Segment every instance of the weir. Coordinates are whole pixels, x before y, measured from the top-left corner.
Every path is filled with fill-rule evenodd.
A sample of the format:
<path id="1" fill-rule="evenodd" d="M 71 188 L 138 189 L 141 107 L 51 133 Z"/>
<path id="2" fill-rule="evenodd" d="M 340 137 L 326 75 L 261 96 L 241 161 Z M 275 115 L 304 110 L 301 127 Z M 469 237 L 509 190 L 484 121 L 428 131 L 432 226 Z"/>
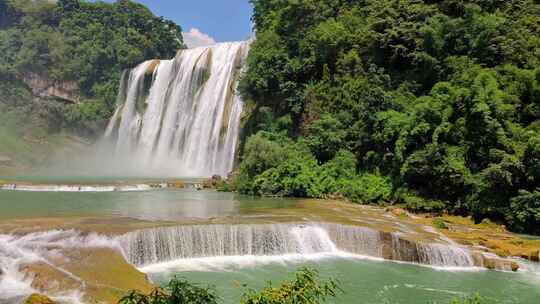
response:
<path id="1" fill-rule="evenodd" d="M 244 224 L 192 225 L 143 229 L 116 236 L 108 236 L 92 233 L 85 233 L 74 230 L 55 230 L 25 234 L 0 234 L 0 300 L 15 300 L 34 292 L 49 292 L 34 284 L 34 277 L 28 270 L 52 272 L 60 282 L 64 282 L 70 298 L 78 298 L 88 282 L 68 270 L 69 261 L 85 252 L 90 256 L 101 251 L 109 256 L 116 253 L 128 268 L 134 266 L 146 273 L 164 273 L 177 267 L 186 271 L 205 269 L 220 271 L 229 266 L 273 262 L 303 262 L 329 258 L 336 259 L 374 258 L 429 265 L 446 269 L 476 269 L 482 267 L 510 271 L 512 260 L 504 260 L 493 254 L 485 253 L 481 254 L 468 248 L 448 243 L 431 243 L 404 239 L 397 233 L 384 232 L 364 227 L 330 223 L 278 223 L 274 224 Z M 538 268 L 526 264 L 522 271 L 538 274 Z M 51 295 L 58 296 L 52 283 Z"/>
<path id="2" fill-rule="evenodd" d="M 469 250 L 456 245 L 413 242 L 402 239 L 396 234 L 381 232 L 368 228 L 336 224 L 315 224 L 204 225 L 171 227 L 167 227 L 135 231 L 122 236 L 119 240 L 127 259 L 136 266 L 143 266 L 180 259 L 239 256 L 265 256 L 326 254 L 338 256 L 352 254 L 445 267 L 474 267 L 475 263 Z"/>
<path id="3" fill-rule="evenodd" d="M 131 164 L 135 162 L 142 172 L 153 172 L 162 176 L 210 176 L 214 174 L 225 176 L 232 170 L 238 137 L 243 103 L 237 91 L 237 83 L 249 49 L 249 42 L 232 42 L 180 51 L 173 60 L 151 60 L 141 64 L 123 76 L 117 103 L 118 107 L 107 128 L 105 138 L 113 144 L 116 157 Z"/>

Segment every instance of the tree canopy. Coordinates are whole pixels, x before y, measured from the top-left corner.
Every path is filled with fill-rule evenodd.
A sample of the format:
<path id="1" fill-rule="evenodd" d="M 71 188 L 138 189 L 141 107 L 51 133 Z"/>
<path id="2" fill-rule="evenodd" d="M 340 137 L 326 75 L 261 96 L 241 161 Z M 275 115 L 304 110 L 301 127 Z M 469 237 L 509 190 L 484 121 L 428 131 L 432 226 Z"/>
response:
<path id="1" fill-rule="evenodd" d="M 255 104 L 255 110 L 245 122 L 247 143 L 244 147 L 238 180 L 239 190 L 251 193 L 323 197 L 340 194 L 362 202 L 400 203 L 414 210 L 471 214 L 479 221 L 486 217 L 505 222 L 515 231 L 540 233 L 539 199 L 540 177 L 538 170 L 540 125 L 540 4 L 532 0 L 360 0 L 252 0 L 256 33 L 241 86 L 244 97 Z M 346 154 L 355 172 L 328 174 L 327 166 L 343 161 Z M 255 167 L 250 159 L 275 154 L 280 159 L 273 164 Z M 325 188 L 330 177 L 338 186 Z M 284 118 L 289 124 L 279 124 Z"/>
<path id="2" fill-rule="evenodd" d="M 114 3 L 92 2 L 81 0 L 61 0 L 57 1 L 39 0 L 32 1 L 20 0 L 0 0 L 0 72 L 1 79 L 5 82 L 11 82 L 10 86 L 25 88 L 19 81 L 31 73 L 53 81 L 76 81 L 85 102 L 70 107 L 64 111 L 65 115 L 61 120 L 66 124 L 82 125 L 86 120 L 90 122 L 109 117 L 114 107 L 121 73 L 124 69 L 131 68 L 145 60 L 152 59 L 168 59 L 173 57 L 180 48 L 184 47 L 180 27 L 171 21 L 153 15 L 151 11 L 144 6 L 128 0 L 122 0 Z M 6 94 L 0 100 L 4 105 L 10 97 Z"/>

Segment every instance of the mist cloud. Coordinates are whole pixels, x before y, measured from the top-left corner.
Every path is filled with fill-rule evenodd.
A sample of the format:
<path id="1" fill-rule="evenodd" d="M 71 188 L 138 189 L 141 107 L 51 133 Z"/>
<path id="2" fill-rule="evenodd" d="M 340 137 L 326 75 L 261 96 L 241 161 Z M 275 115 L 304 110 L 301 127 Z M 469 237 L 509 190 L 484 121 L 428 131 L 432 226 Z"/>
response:
<path id="1" fill-rule="evenodd" d="M 185 44 L 190 48 L 192 48 L 202 46 L 206 46 L 211 45 L 216 43 L 216 41 L 212 37 L 196 28 L 192 28 L 187 32 L 182 32 Z"/>

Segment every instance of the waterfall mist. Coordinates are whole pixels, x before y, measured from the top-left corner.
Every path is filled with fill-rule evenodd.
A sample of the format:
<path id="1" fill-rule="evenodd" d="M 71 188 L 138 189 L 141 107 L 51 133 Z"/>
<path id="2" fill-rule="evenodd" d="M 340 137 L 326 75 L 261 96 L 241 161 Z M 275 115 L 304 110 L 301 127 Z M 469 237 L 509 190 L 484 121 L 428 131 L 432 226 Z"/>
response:
<path id="1" fill-rule="evenodd" d="M 241 70 L 247 55 L 249 46 L 248 42 L 219 43 L 209 47 L 202 47 L 180 51 L 174 60 L 153 60 L 142 63 L 123 77 L 119 95 L 118 106 L 105 132 L 105 140 L 113 145 L 113 154 L 130 168 L 146 172 L 156 172 L 160 175 L 193 176 L 227 175 L 232 169 L 238 137 L 240 119 L 243 103 L 236 89 Z"/>
<path id="2" fill-rule="evenodd" d="M 225 176 L 232 171 L 239 134 L 243 102 L 237 90 L 238 83 L 249 49 L 249 42 L 232 42 L 178 51 L 176 58 L 169 60 L 149 60 L 130 70 L 125 71 L 120 82 L 116 109 L 108 124 L 103 138 L 93 146 L 83 148 L 81 153 L 72 153 L 68 158 L 64 155 L 59 159 L 53 161 L 45 173 L 69 176 L 162 177 L 208 177 L 216 174 Z"/>

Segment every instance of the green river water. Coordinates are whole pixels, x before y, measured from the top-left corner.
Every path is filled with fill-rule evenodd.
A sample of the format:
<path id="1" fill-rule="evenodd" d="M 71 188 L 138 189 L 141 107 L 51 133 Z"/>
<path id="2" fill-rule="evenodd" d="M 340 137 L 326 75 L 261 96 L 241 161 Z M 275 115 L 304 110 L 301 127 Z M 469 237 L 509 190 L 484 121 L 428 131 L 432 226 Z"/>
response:
<path id="1" fill-rule="evenodd" d="M 149 277 L 157 282 L 164 282 L 173 275 L 179 275 L 193 281 L 215 286 L 224 303 L 233 303 L 238 300 L 243 290 L 242 283 L 254 288 L 261 288 L 268 280 L 276 283 L 292 277 L 292 272 L 305 265 L 315 268 L 326 278 L 331 277 L 340 281 L 343 292 L 332 303 L 399 303 L 406 304 L 429 303 L 449 303 L 450 299 L 478 293 L 498 303 L 511 303 L 534 304 L 540 303 L 540 272 L 523 271 L 511 273 L 484 270 L 452 271 L 436 269 L 431 267 L 384 261 L 341 257 L 319 257 L 306 260 L 279 258 L 221 257 L 181 261 L 162 270 L 149 272 Z M 201 219 L 235 215 L 248 217 L 254 210 L 258 212 L 294 207 L 296 200 L 254 198 L 234 194 L 184 189 L 186 190 L 160 190 L 132 192 L 80 193 L 0 191 L 0 222 L 7 223 L 12 219 L 25 219 L 55 217 L 92 216 L 117 216 L 148 220 L 181 220 L 187 218 L 197 218 Z"/>

